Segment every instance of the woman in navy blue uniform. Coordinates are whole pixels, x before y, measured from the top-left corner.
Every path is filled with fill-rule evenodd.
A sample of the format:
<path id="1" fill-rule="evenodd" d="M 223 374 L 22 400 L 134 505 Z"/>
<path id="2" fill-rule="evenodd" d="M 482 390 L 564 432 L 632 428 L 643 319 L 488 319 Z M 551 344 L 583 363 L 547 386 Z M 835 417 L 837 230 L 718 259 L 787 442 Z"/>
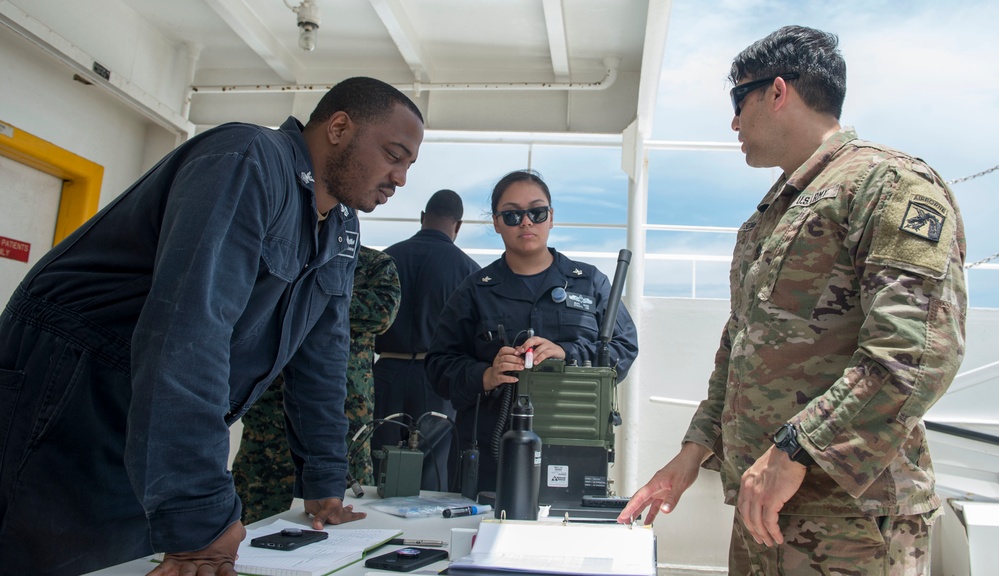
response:
<path id="1" fill-rule="evenodd" d="M 597 363 L 598 335 L 612 287 L 608 277 L 591 265 L 571 260 L 546 244 L 555 219 L 550 190 L 535 171 L 518 171 L 505 175 L 495 186 L 490 200 L 494 227 L 503 240 L 505 251 L 500 258 L 463 281 L 442 312 L 426 358 L 427 377 L 442 397 L 450 399 L 457 414 L 456 420 L 461 451 L 471 448 L 476 437 L 480 452 L 479 487 L 480 491 L 494 491 L 498 466 L 489 446 L 500 410 L 503 385 L 517 382 L 515 373 L 525 368 L 525 353 L 531 348 L 535 364 L 549 358 L 563 359 L 569 364 Z M 637 332 L 630 315 L 622 303 L 609 347 L 611 366 L 616 366 L 619 380 L 623 380 L 638 353 Z M 477 402 L 479 406 L 477 430 L 473 431 Z"/>

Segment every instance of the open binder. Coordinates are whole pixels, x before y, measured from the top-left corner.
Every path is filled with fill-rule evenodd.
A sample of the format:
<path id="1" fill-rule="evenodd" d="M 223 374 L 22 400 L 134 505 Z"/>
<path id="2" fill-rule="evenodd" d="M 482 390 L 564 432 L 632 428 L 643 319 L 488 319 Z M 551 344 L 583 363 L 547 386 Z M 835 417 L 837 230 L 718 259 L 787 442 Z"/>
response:
<path id="1" fill-rule="evenodd" d="M 656 576 L 656 548 L 655 537 L 651 527 L 632 525 L 608 524 L 579 524 L 559 522 L 498 520 L 483 519 L 470 554 L 451 563 L 447 571 L 449 575 L 468 576 L 504 572 L 528 574 L 566 574 L 596 576 Z"/>

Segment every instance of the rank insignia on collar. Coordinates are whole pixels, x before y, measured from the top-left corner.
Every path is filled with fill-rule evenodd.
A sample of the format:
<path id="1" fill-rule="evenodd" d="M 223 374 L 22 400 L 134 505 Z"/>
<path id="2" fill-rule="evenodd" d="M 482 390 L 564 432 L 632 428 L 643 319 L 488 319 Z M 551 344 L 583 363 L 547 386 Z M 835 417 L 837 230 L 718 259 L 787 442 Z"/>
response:
<path id="1" fill-rule="evenodd" d="M 489 283 L 492 279 L 489 275 L 482 277 L 481 280 L 483 282 Z"/>
<path id="2" fill-rule="evenodd" d="M 304 172 L 300 173 L 300 180 L 303 185 L 306 185 L 314 183 L 314 179 L 312 175 L 311 171 L 309 172 Z"/>
<path id="3" fill-rule="evenodd" d="M 349 210 L 346 205 L 340 204 L 340 208 L 342 216 L 345 218 L 349 216 Z"/>
<path id="4" fill-rule="evenodd" d="M 924 238 L 933 242 L 939 242 L 946 217 L 933 208 L 926 204 L 910 201 L 902 219 L 899 230 Z"/>
<path id="5" fill-rule="evenodd" d="M 583 272 L 579 269 L 577 268 L 573 270 L 572 273 L 578 276 L 584 275 L 583 274 Z"/>

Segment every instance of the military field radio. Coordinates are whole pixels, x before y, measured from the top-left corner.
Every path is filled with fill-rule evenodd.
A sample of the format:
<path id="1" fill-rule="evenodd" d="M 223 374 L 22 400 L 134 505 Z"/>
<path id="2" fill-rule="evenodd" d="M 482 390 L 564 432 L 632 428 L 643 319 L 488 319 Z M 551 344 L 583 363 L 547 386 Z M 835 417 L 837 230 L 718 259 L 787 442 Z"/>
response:
<path id="1" fill-rule="evenodd" d="M 515 394 L 529 396 L 534 408 L 533 429 L 542 439 L 542 468 L 539 500 L 541 504 L 551 504 L 557 501 L 580 501 L 583 496 L 607 496 L 609 467 L 615 457 L 615 427 L 621 424 L 621 416 L 617 409 L 616 397 L 617 371 L 610 364 L 609 343 L 612 338 L 631 254 L 629 250 L 621 249 L 606 311 L 599 333 L 597 367 L 587 362 L 580 367 L 558 359 L 547 359 L 531 368 L 519 371 Z"/>

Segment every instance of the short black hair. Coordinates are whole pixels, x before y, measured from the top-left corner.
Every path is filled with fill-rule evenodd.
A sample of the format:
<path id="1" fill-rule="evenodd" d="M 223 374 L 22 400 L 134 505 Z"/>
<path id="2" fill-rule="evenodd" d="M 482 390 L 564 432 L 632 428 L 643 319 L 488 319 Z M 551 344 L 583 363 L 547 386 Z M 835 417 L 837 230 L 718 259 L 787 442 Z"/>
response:
<path id="1" fill-rule="evenodd" d="M 436 218 L 449 219 L 459 223 L 462 220 L 463 212 L 463 203 L 461 198 L 455 191 L 448 189 L 443 189 L 434 193 L 428 201 L 425 210 L 425 214 Z"/>
<path id="2" fill-rule="evenodd" d="M 527 169 L 514 171 L 507 174 L 496 183 L 491 196 L 491 211 L 494 216 L 497 212 L 498 203 L 502 195 L 512 183 L 525 181 L 533 183 L 539 186 L 542 190 L 550 205 L 552 201 L 549 188 L 542 178 L 541 174 L 534 170 Z"/>
<path id="3" fill-rule="evenodd" d="M 344 111 L 355 121 L 363 123 L 378 120 L 389 114 L 396 104 L 402 104 L 412 111 L 424 123 L 422 114 L 414 102 L 400 91 L 389 84 L 373 78 L 363 77 L 354 77 L 342 81 L 331 88 L 322 98 L 310 116 L 307 126 L 312 126 L 326 122 L 337 112 Z"/>
<path id="4" fill-rule="evenodd" d="M 737 85 L 743 78 L 760 79 L 795 72 L 800 77 L 788 81 L 800 95 L 805 104 L 818 112 L 831 114 L 838 120 L 841 115 L 846 92 L 846 63 L 838 47 L 838 35 L 807 27 L 793 25 L 783 27 L 749 46 L 734 58 L 728 80 Z"/>

